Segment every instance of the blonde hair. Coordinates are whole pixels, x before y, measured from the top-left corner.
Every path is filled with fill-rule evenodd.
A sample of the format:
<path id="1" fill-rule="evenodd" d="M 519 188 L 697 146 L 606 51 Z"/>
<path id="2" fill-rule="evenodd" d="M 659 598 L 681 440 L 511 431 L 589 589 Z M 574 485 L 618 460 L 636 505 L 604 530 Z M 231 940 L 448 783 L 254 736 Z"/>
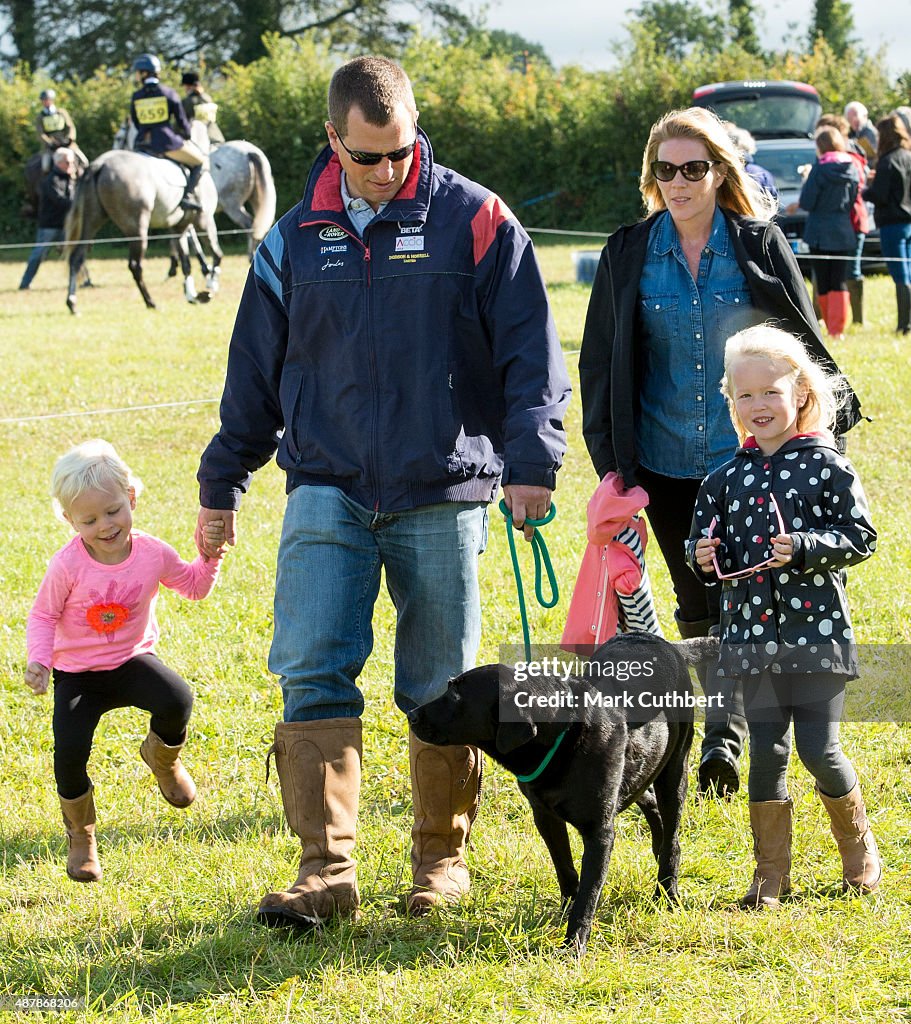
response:
<path id="1" fill-rule="evenodd" d="M 640 191 L 649 214 L 667 209 L 657 181 L 650 166 L 658 157 L 659 146 L 670 139 L 685 138 L 700 142 L 705 146 L 709 158 L 723 165 L 724 178 L 717 192 L 717 204 L 735 213 L 767 221 L 777 212 L 778 203 L 745 172 L 742 158 L 721 120 L 711 110 L 693 107 L 687 109 L 671 111 L 663 116 L 652 126 L 644 152 L 640 184 Z"/>
<path id="2" fill-rule="evenodd" d="M 119 456 L 111 444 L 101 439 L 94 439 L 73 447 L 57 460 L 51 475 L 51 492 L 54 510 L 58 518 L 64 518 L 63 513 L 67 511 L 78 496 L 87 490 L 111 488 L 129 494 L 130 488 L 137 497 L 142 489 L 141 481 Z"/>
<path id="3" fill-rule="evenodd" d="M 834 442 L 833 429 L 838 411 L 848 398 L 849 390 L 846 379 L 841 375 L 830 373 L 812 359 L 800 339 L 770 324 L 761 324 L 739 332 L 728 339 L 725 347 L 724 368 L 720 389 L 727 402 L 731 418 L 741 445 L 749 434 L 736 412 L 730 369 L 737 359 L 756 358 L 789 366 L 787 375 L 793 387 L 804 393 L 804 404 L 798 409 L 797 426 L 799 433 L 821 432 Z"/>

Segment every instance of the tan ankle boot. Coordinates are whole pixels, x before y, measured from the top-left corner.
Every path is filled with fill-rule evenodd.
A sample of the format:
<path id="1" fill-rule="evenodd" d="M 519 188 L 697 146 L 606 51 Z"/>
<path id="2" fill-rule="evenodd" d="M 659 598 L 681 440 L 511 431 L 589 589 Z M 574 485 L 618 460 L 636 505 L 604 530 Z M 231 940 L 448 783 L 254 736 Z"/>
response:
<path id="1" fill-rule="evenodd" d="M 269 926 L 313 927 L 334 916 L 351 917 L 356 915 L 359 902 L 355 862 L 351 856 L 355 842 L 361 776 L 362 726 L 359 718 L 336 719 L 276 724 L 273 748 L 283 804 L 289 827 L 300 838 L 302 850 L 297 880 L 288 890 L 268 893 L 258 907 L 258 921 Z"/>
<path id="2" fill-rule="evenodd" d="M 752 884 L 738 905 L 744 910 L 777 909 L 780 905 L 780 897 L 790 893 L 791 840 L 792 828 L 792 801 L 788 799 L 781 801 L 750 802 L 749 806 L 751 828 L 754 839 L 754 853 L 756 864 Z"/>
<path id="3" fill-rule="evenodd" d="M 174 806 L 181 808 L 189 806 L 196 799 L 196 786 L 180 759 L 180 752 L 186 743 L 170 746 L 164 743 L 158 735 L 150 730 L 140 749 L 140 754 L 155 776 L 162 794 L 167 801 Z"/>
<path id="4" fill-rule="evenodd" d="M 874 835 L 868 823 L 863 799 L 858 784 L 848 794 L 839 798 L 832 798 L 821 792 L 817 785 L 817 792 L 830 817 L 832 833 L 836 840 L 842 861 L 844 891 L 855 890 L 861 893 L 870 893 L 878 887 L 882 874 L 882 865 Z"/>
<path id="5" fill-rule="evenodd" d="M 409 749 L 414 813 L 411 858 L 414 885 L 406 900 L 407 912 L 416 915 L 426 914 L 437 904 L 456 901 L 469 891 L 470 881 L 465 852 L 471 826 L 480 805 L 481 753 L 477 748 L 466 746 L 437 746 L 424 743 L 409 731 Z"/>
<path id="6" fill-rule="evenodd" d="M 98 859 L 95 832 L 96 817 L 93 796 L 93 787 L 90 785 L 86 793 L 75 799 L 59 798 L 69 846 L 66 872 L 71 879 L 84 882 L 97 881 L 102 877 L 102 870 Z"/>

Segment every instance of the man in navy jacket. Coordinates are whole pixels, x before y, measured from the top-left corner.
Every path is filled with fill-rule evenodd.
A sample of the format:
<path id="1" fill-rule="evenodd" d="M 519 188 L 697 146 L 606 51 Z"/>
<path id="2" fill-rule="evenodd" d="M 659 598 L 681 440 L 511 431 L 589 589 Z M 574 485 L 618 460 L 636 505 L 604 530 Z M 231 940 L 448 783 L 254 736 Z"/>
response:
<path id="1" fill-rule="evenodd" d="M 562 422 L 570 388 L 540 272 L 528 235 L 496 194 L 435 162 L 406 74 L 384 58 L 360 57 L 337 69 L 329 87 L 328 145 L 311 169 L 303 200 L 274 226 L 254 255 L 231 341 L 219 430 L 201 458 L 197 546 L 208 555 L 203 526 L 224 519 L 228 544 L 235 540 L 235 512 L 254 472 L 275 454 L 287 477 L 288 500 L 279 550 L 270 669 L 280 677 L 285 708 L 273 745 L 286 816 L 303 847 L 297 882 L 264 897 L 258 917 L 265 924 L 310 927 L 332 916 L 354 916 L 359 900 L 353 854 L 360 782 L 362 694 L 356 682 L 372 647 L 372 615 L 382 568 L 396 609 L 395 702 L 405 713 L 443 693 L 450 678 L 473 665 L 480 639 L 478 557 L 487 542 L 487 508 L 501 485 L 517 526 L 547 513 L 566 442 Z M 464 850 L 479 799 L 480 753 L 472 747 L 431 747 L 409 735 L 414 817 L 411 859 L 414 884 L 404 903 L 411 914 L 460 898 L 470 888 Z"/>

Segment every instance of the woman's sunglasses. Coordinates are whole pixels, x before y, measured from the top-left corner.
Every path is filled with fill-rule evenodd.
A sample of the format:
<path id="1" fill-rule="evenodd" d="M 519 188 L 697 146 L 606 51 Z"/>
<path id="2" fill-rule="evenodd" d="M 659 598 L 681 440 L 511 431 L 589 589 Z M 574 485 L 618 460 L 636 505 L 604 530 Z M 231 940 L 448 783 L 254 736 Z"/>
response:
<path id="1" fill-rule="evenodd" d="M 387 159 L 392 163 L 399 162 L 407 158 L 414 151 L 417 141 L 417 136 L 412 143 L 393 151 L 386 153 L 381 153 L 349 149 L 342 139 L 340 135 L 336 130 L 336 137 L 355 164 L 370 166 L 379 164 L 382 160 Z"/>
<path id="2" fill-rule="evenodd" d="M 664 182 L 669 182 L 673 180 L 679 170 L 683 176 L 688 181 L 700 181 L 705 177 L 712 166 L 720 162 L 715 160 L 696 160 L 688 161 L 681 165 L 677 165 L 668 161 L 656 160 L 651 163 L 650 168 L 655 178 Z"/>
<path id="3" fill-rule="evenodd" d="M 713 551 L 712 559 L 713 567 L 717 577 L 722 580 L 746 578 L 760 570 L 768 567 L 778 560 L 774 555 L 753 567 L 726 574 L 722 573 L 716 555 Z M 777 502 L 774 495 L 770 495 L 770 502 L 778 521 L 779 535 L 785 535 L 787 531 Z M 718 521 L 716 516 L 711 522 L 706 537 L 711 540 Z"/>

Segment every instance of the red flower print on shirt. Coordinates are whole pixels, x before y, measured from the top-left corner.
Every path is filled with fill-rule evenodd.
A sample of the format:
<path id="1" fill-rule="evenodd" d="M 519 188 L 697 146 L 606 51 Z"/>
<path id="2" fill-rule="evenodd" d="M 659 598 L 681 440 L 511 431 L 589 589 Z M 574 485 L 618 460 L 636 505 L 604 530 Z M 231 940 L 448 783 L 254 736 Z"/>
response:
<path id="1" fill-rule="evenodd" d="M 129 620 L 131 612 L 135 609 L 142 587 L 141 583 L 125 584 L 121 589 L 115 580 L 111 580 L 104 595 L 93 589 L 89 591 L 93 604 L 86 610 L 86 621 L 90 628 L 97 633 L 104 635 L 109 643 L 114 642 L 114 634 Z"/>

